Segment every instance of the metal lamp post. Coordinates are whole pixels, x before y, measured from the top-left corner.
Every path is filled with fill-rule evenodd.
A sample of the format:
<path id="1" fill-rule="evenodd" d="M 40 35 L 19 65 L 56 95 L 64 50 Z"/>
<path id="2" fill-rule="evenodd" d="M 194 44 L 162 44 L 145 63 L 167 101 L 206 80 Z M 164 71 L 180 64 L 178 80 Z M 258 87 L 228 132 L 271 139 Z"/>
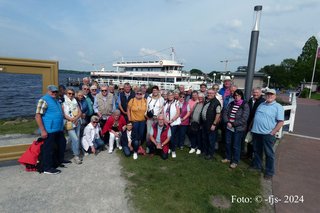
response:
<path id="1" fill-rule="evenodd" d="M 269 88 L 270 80 L 271 76 L 267 76 L 268 79 L 267 84 L 267 88 Z"/>
<path id="2" fill-rule="evenodd" d="M 249 100 L 250 99 L 253 82 L 254 72 L 256 60 L 257 51 L 259 34 L 259 28 L 261 15 L 262 7 L 263 6 L 259 5 L 254 7 L 255 15 L 256 13 L 256 18 L 253 30 L 252 29 L 251 35 L 250 48 L 249 53 L 248 64 L 246 80 L 245 85 L 245 96 L 246 100 Z"/>

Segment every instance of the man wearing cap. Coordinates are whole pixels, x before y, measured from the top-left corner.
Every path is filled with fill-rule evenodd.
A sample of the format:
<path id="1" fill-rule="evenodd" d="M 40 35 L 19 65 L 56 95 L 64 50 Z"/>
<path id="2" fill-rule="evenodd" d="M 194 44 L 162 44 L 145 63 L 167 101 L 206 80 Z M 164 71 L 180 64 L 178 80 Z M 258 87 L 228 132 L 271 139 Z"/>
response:
<path id="1" fill-rule="evenodd" d="M 266 94 L 266 101 L 260 104 L 255 114 L 253 124 L 251 131 L 253 134 L 253 150 L 254 154 L 253 163 L 253 169 L 260 170 L 262 169 L 263 155 L 263 149 L 266 156 L 266 162 L 264 178 L 267 180 L 271 180 L 274 173 L 274 163 L 275 157 L 273 149 L 273 146 L 276 140 L 275 134 L 280 130 L 284 123 L 284 111 L 283 106 L 276 102 L 276 91 L 273 89 L 267 89 Z"/>
<path id="2" fill-rule="evenodd" d="M 223 101 L 225 101 L 226 97 L 230 96 L 230 94 L 231 80 L 230 76 L 225 76 L 225 78 L 223 80 L 223 89 L 222 87 L 219 91 L 219 94 L 223 97 Z"/>
<path id="3" fill-rule="evenodd" d="M 38 102 L 36 112 L 35 119 L 39 128 L 41 132 L 41 137 L 45 140 L 43 145 L 41 149 L 41 157 L 43 165 L 43 170 L 45 174 L 57 174 L 62 172 L 54 167 L 61 165 L 63 167 L 62 163 L 69 163 L 66 161 L 64 161 L 64 153 L 66 145 L 66 140 L 64 136 L 63 129 L 63 112 L 60 104 L 57 99 L 58 89 L 55 85 L 49 85 L 47 94 L 42 97 Z M 57 156 L 53 149 L 57 146 Z"/>

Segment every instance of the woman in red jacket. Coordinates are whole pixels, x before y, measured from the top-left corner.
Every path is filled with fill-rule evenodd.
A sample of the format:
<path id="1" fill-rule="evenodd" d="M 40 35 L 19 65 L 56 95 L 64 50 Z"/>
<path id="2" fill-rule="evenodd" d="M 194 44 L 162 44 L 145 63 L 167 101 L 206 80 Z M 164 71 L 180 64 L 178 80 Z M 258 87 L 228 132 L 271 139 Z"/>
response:
<path id="1" fill-rule="evenodd" d="M 102 130 L 102 135 L 103 135 L 108 132 L 109 132 L 110 135 L 109 140 L 109 146 L 108 153 L 110 153 L 110 155 L 113 151 L 114 142 L 116 142 L 116 146 L 121 150 L 122 148 L 120 145 L 119 141 L 121 136 L 121 132 L 123 131 L 123 128 L 126 124 L 125 118 L 121 115 L 120 110 L 116 110 L 111 114 L 113 115 L 109 117 L 104 126 Z"/>

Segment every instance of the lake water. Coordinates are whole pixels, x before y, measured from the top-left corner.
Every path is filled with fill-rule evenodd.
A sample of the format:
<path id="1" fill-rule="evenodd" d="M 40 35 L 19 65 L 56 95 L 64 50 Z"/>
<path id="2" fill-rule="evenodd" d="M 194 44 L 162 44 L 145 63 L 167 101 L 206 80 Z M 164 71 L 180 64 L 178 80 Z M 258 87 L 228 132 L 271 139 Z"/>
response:
<path id="1" fill-rule="evenodd" d="M 41 75 L 22 74 L 18 74 L 0 73 L 0 119 L 7 118 L 22 116 L 34 116 L 38 99 L 42 96 L 42 80 Z M 82 79 L 82 78 L 87 76 L 87 74 L 73 74 L 59 73 L 59 84 L 66 85 L 67 79 L 69 77 L 74 79 L 78 78 Z"/>

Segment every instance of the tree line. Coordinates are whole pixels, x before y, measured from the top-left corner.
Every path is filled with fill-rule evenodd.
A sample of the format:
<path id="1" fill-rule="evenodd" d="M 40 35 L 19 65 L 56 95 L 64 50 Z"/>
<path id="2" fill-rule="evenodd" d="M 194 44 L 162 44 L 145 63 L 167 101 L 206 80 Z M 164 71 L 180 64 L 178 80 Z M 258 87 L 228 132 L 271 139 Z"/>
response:
<path id="1" fill-rule="evenodd" d="M 270 81 L 270 87 L 274 88 L 291 89 L 296 88 L 303 82 L 309 82 L 311 81 L 314 63 L 318 46 L 318 42 L 315 36 L 311 36 L 307 41 L 302 49 L 301 54 L 296 58 L 298 59 L 288 58 L 284 59 L 279 65 L 273 64 L 264 66 L 257 72 L 264 73 L 266 77 L 264 81 L 267 81 L 267 76 L 271 76 Z M 216 73 L 216 79 L 219 79 L 221 72 L 213 71 L 207 74 L 198 69 L 190 69 L 190 74 L 194 76 L 207 76 L 213 79 L 213 73 Z M 320 83 L 320 60 L 318 58 L 315 72 L 314 81 Z"/>

